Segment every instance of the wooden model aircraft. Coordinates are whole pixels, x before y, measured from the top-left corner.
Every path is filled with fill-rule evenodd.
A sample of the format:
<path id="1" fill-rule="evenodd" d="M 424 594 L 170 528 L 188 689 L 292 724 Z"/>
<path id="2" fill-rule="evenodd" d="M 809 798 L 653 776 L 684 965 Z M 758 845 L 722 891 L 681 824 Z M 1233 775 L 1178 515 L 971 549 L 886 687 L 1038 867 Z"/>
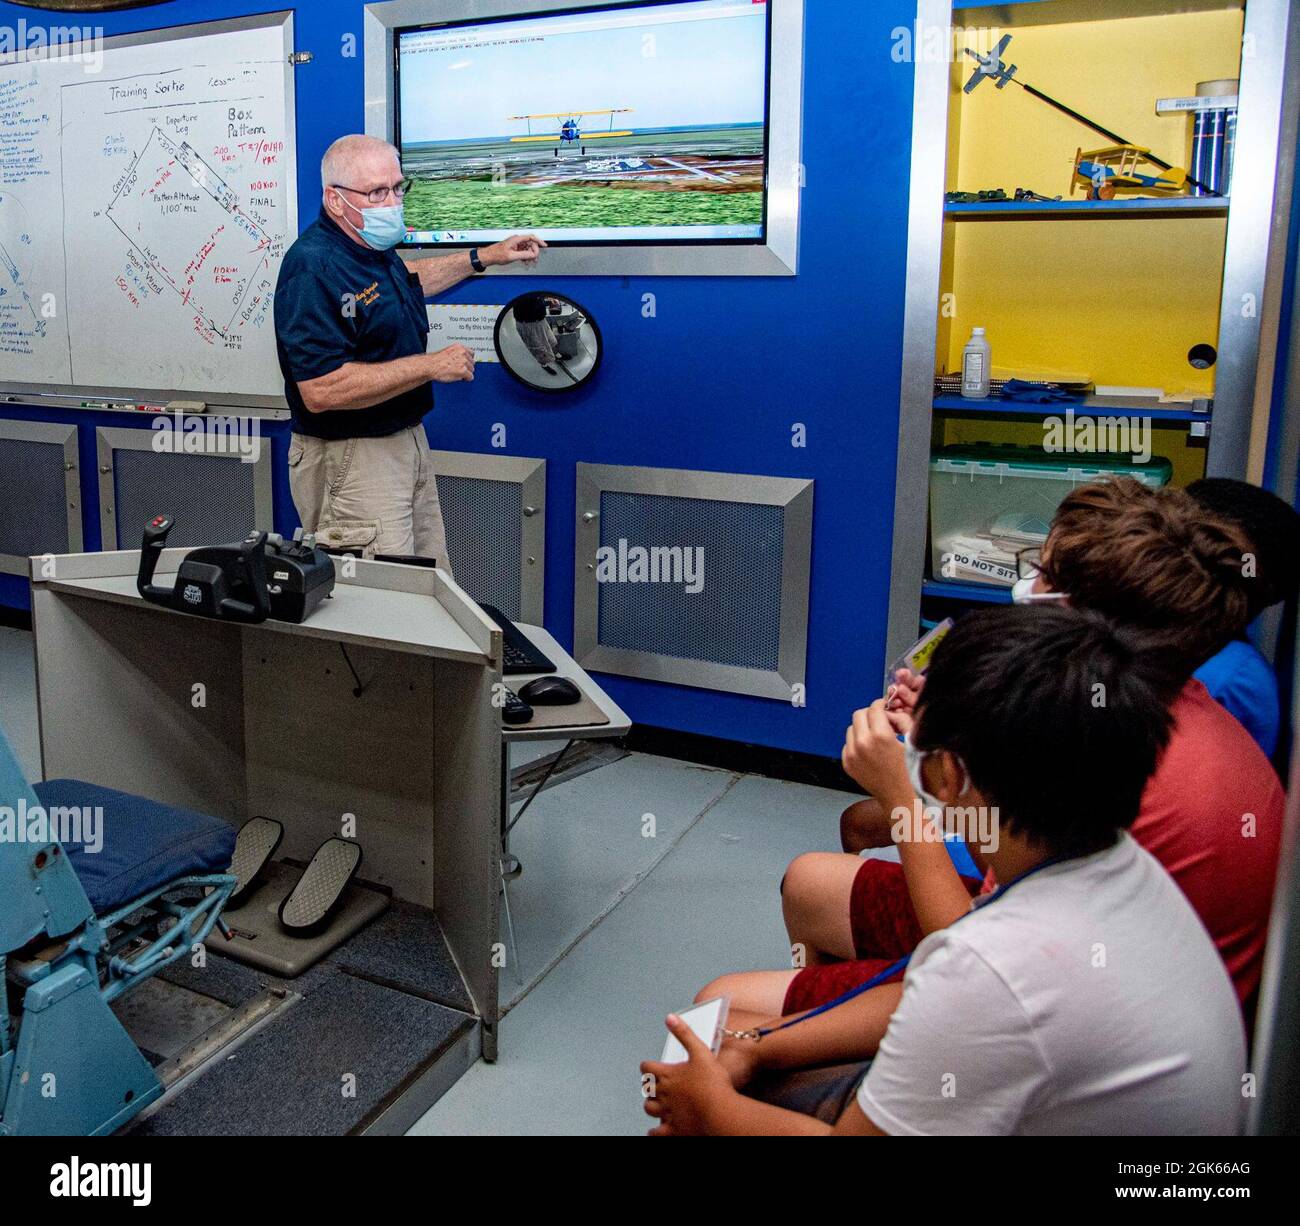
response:
<path id="1" fill-rule="evenodd" d="M 1076 150 L 1070 186 L 1071 196 L 1079 185 L 1087 185 L 1090 200 L 1113 200 L 1120 188 L 1132 188 L 1173 192 L 1181 190 L 1187 182 L 1187 171 L 1177 167 L 1163 168 L 1151 158 L 1149 149 L 1131 144 L 1119 144 L 1088 151 Z"/>

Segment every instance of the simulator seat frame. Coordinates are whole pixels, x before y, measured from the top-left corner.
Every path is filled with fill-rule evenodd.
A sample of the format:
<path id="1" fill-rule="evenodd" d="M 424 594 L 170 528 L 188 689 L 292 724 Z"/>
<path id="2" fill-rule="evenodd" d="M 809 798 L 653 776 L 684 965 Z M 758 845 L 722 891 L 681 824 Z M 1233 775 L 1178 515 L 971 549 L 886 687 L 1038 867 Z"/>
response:
<path id="1" fill-rule="evenodd" d="M 30 786 L 0 734 L 0 817 L 13 822 L 37 810 L 49 815 L 76 800 L 92 807 L 112 806 L 112 819 L 103 821 L 103 845 L 111 850 L 115 841 L 126 850 L 101 862 L 70 843 L 68 851 L 50 829 L 48 841 L 27 841 L 22 832 L 0 840 L 0 964 L 5 990 L 0 999 L 0 1135 L 102 1135 L 116 1130 L 164 1092 L 162 1082 L 109 1006 L 112 1002 L 193 951 L 221 921 L 220 914 L 236 883 L 233 875 L 210 870 L 230 859 L 235 831 L 217 819 L 72 780 Z"/>

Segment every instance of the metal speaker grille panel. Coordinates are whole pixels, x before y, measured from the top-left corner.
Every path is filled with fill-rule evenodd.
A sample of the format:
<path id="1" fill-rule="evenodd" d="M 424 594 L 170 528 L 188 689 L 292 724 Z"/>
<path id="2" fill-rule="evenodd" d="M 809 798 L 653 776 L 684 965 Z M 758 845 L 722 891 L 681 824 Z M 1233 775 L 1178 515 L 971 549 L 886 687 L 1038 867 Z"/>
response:
<path id="1" fill-rule="evenodd" d="M 783 506 L 610 491 L 600 492 L 600 546 L 607 566 L 619 557 L 625 541 L 628 566 L 619 565 L 618 579 L 598 584 L 598 641 L 601 646 L 760 670 L 777 671 L 779 661 L 784 523 Z M 639 582 L 631 564 L 635 547 L 686 550 L 702 561 L 702 589 L 692 594 L 686 582 Z M 684 566 L 667 569 L 661 559 L 658 578 L 687 575 Z"/>
<path id="2" fill-rule="evenodd" d="M 271 528 L 271 524 L 256 524 L 255 487 L 255 466 L 230 457 L 164 453 L 118 448 L 113 452 L 114 508 L 118 545 L 122 548 L 138 547 L 144 523 L 162 512 L 173 516 L 176 524 L 167 542 L 170 547 L 190 547 L 239 541 L 256 527 Z"/>
<path id="3" fill-rule="evenodd" d="M 0 482 L 0 553 L 22 557 L 47 553 L 69 553 L 68 504 L 64 467 L 65 454 L 63 445 L 12 439 L 0 439 L 0 472 L 4 472 L 4 480 Z"/>
<path id="4" fill-rule="evenodd" d="M 477 601 L 493 605 L 512 620 L 523 620 L 521 612 L 522 510 L 521 486 L 514 482 L 442 474 L 436 480 L 455 582 Z"/>

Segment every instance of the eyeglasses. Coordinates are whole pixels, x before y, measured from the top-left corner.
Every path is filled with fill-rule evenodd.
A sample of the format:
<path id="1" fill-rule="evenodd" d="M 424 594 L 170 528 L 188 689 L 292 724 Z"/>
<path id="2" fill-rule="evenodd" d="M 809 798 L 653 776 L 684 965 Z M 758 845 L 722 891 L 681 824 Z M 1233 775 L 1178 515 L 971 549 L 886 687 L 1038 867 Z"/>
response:
<path id="1" fill-rule="evenodd" d="M 1052 590 L 1056 585 L 1049 571 L 1043 566 L 1042 547 L 1033 547 L 1020 550 L 1016 554 L 1017 573 L 1022 585 L 1041 576 L 1047 582 L 1048 590 L 1040 592 L 1032 589 L 1021 595 L 1012 594 L 1016 603 L 1031 604 L 1063 603 L 1068 601 L 1068 593 Z"/>
<path id="2" fill-rule="evenodd" d="M 378 205 L 383 203 L 391 193 L 396 200 L 401 201 L 410 190 L 414 181 L 411 177 L 405 177 L 396 184 L 367 190 L 359 189 L 339 184 L 330 184 L 337 190 L 349 191 L 364 196 L 372 204 Z"/>
<path id="3" fill-rule="evenodd" d="M 1042 558 L 1042 546 L 1035 546 L 1022 549 L 1015 553 L 1017 573 L 1018 577 L 1022 579 L 1032 578 L 1040 574 L 1045 574 Z"/>

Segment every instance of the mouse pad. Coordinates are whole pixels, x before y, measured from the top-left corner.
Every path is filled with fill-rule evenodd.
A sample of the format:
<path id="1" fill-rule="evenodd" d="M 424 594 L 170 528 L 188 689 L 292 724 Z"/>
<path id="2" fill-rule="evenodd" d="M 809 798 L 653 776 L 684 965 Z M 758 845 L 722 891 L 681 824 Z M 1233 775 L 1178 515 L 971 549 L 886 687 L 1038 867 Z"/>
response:
<path id="1" fill-rule="evenodd" d="M 529 722 L 517 725 L 504 725 L 507 730 L 524 730 L 607 725 L 611 721 L 592 700 L 584 695 L 577 703 L 554 706 L 535 706 L 533 718 Z"/>

